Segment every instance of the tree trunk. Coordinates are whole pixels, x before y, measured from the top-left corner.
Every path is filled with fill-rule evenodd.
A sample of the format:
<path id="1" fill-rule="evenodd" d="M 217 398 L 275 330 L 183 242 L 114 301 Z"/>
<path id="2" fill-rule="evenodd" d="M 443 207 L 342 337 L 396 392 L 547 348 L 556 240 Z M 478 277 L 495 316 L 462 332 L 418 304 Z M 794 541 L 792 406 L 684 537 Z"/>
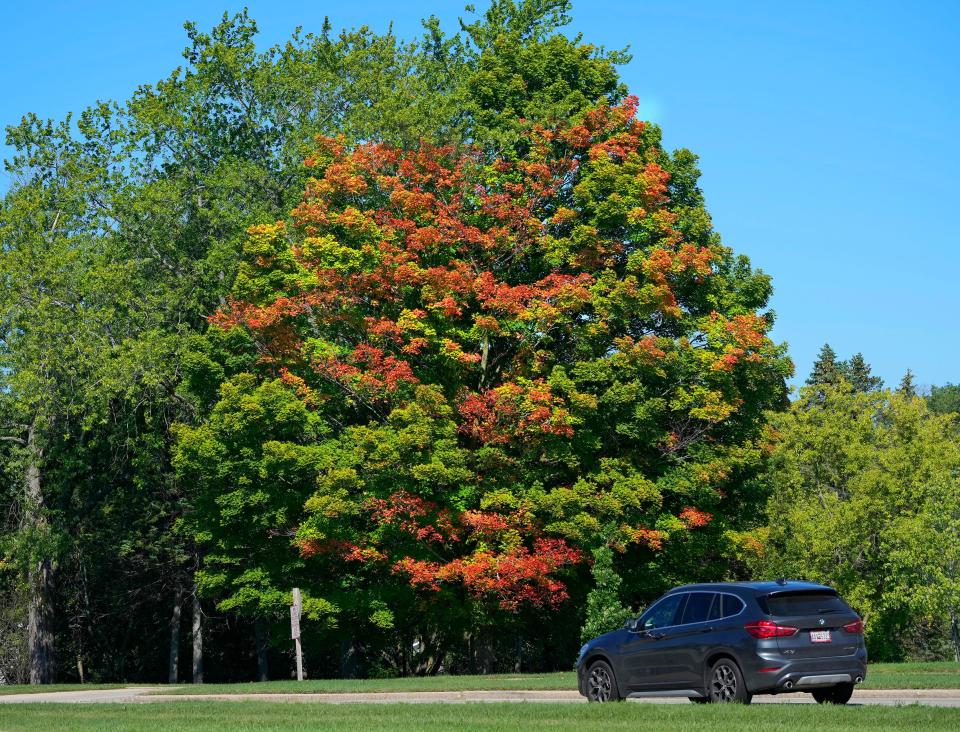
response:
<path id="1" fill-rule="evenodd" d="M 52 595 L 54 566 L 53 560 L 48 556 L 37 559 L 32 558 L 28 575 L 29 596 L 28 630 L 28 653 L 31 684 L 48 684 L 54 682 L 54 648 Z M 29 459 L 26 473 L 27 491 L 27 506 L 25 514 L 27 528 L 42 535 L 48 527 L 43 511 L 44 507 L 39 463 L 43 453 L 35 447 L 33 428 L 28 433 L 27 444 Z"/>
<path id="2" fill-rule="evenodd" d="M 172 684 L 178 683 L 179 651 L 181 617 L 182 605 L 182 587 L 178 584 L 174 593 L 174 601 L 169 625 L 170 633 L 170 637 L 168 667 L 168 682 Z"/>
<path id="3" fill-rule="evenodd" d="M 202 625 L 201 607 L 196 585 L 194 584 L 192 600 L 192 680 L 194 684 L 203 684 L 203 679 Z"/>
<path id="4" fill-rule="evenodd" d="M 258 681 L 264 682 L 269 680 L 268 654 L 268 630 L 264 619 L 256 619 L 254 628 L 257 659 L 257 675 Z"/>

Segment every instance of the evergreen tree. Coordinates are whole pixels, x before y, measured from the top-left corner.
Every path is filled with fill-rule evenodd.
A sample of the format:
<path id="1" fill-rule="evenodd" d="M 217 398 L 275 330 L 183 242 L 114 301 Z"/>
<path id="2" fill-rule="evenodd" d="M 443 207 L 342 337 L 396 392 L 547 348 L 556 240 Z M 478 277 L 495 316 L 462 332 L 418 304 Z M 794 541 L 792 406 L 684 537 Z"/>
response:
<path id="1" fill-rule="evenodd" d="M 821 349 L 808 378 L 805 383 L 811 386 L 818 385 L 835 384 L 841 377 L 840 365 L 836 359 L 836 353 L 828 343 L 825 343 Z"/>
<path id="2" fill-rule="evenodd" d="M 911 369 L 908 369 L 901 380 L 897 390 L 899 394 L 905 397 L 910 398 L 917 396 L 917 392 L 914 380 L 914 375 Z"/>
<path id="3" fill-rule="evenodd" d="M 853 387 L 855 391 L 866 393 L 883 389 L 883 380 L 879 377 L 872 375 L 871 367 L 865 360 L 862 354 L 858 352 L 848 361 L 843 362 L 840 366 L 840 370 L 843 376 Z"/>

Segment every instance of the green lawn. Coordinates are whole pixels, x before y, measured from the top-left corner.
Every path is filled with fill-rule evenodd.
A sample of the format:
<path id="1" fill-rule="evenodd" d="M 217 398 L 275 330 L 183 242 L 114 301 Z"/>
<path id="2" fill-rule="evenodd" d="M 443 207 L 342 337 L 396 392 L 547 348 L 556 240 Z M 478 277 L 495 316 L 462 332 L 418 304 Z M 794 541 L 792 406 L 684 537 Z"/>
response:
<path id="1" fill-rule="evenodd" d="M 186 685 L 159 688 L 157 693 L 172 694 L 289 693 L 327 693 L 493 690 L 570 690 L 576 688 L 576 676 L 572 671 L 542 674 L 509 674 L 474 676 L 440 676 L 421 678 L 405 678 L 350 680 L 339 679 L 253 683 Z M 868 671 L 868 677 L 862 689 L 917 689 L 960 688 L 960 664 L 949 662 L 934 663 L 870 664 Z M 86 689 L 121 688 L 124 684 L 88 684 L 82 687 L 75 685 L 31 686 L 0 686 L 0 694 L 29 693 Z"/>
<path id="2" fill-rule="evenodd" d="M 792 732 L 809 729 L 826 732 L 865 728 L 875 732 L 887 730 L 960 730 L 960 709 L 920 707 L 826 707 L 802 705 L 725 706 L 624 704 L 616 705 L 504 704 L 428 705 L 310 705 L 257 702 L 181 702 L 161 704 L 114 705 L 110 704 L 78 705 L 43 704 L 0 705 L 0 730 L 165 730 L 174 729 L 239 731 L 320 729 L 333 732 L 362 730 L 366 732 L 415 730 L 424 732 L 456 730 L 582 732 L 586 729 L 619 730 L 755 730 Z"/>
<path id="3" fill-rule="evenodd" d="M 331 680 L 273 681 L 264 683 L 184 685 L 158 693 L 192 694 L 203 693 L 329 693 L 486 690 L 549 690 L 576 689 L 576 676 L 572 671 L 546 674 L 517 674 L 474 676 L 438 676 L 434 677 L 351 680 L 335 679 Z M 960 688 L 960 663 L 871 664 L 868 669 L 868 676 L 863 688 L 874 689 L 907 689 Z"/>
<path id="4" fill-rule="evenodd" d="M 491 690 L 568 690 L 577 688 L 576 674 L 572 671 L 542 674 L 499 674 L 468 676 L 444 676 L 356 680 L 344 679 L 324 679 L 297 681 L 273 681 L 260 683 L 185 685 L 156 693 L 195 694 L 269 693 L 334 693 Z"/>
<path id="5" fill-rule="evenodd" d="M 924 663 L 874 664 L 868 665 L 868 674 L 863 688 L 886 689 L 921 689 L 960 688 L 960 663 L 950 662 L 928 662 Z"/>
<path id="6" fill-rule="evenodd" d="M 5 695 L 31 693 L 40 693 L 64 691 L 70 691 L 123 688 L 135 684 L 131 684 L 109 683 L 111 684 L 86 684 L 82 685 L 76 684 L 27 685 L 0 685 L 0 695 Z M 152 684 L 146 684 L 143 686 L 149 686 Z"/>

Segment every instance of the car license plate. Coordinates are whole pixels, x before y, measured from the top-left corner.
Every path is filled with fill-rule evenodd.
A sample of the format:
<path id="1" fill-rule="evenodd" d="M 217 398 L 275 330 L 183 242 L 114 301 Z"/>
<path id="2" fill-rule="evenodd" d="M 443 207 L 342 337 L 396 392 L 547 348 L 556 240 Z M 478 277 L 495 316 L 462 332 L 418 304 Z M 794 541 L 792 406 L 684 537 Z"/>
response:
<path id="1" fill-rule="evenodd" d="M 814 631 L 810 631 L 810 639 L 812 643 L 831 643 L 831 630 L 816 630 Z"/>

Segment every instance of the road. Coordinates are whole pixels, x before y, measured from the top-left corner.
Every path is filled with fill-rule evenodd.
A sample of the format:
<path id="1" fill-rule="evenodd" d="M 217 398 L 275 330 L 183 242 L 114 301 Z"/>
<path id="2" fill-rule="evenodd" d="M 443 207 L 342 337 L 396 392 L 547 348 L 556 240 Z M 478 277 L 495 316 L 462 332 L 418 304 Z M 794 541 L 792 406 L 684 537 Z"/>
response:
<path id="1" fill-rule="evenodd" d="M 587 703 L 576 691 L 473 691 L 298 694 L 163 694 L 163 687 L 127 687 L 121 689 L 65 691 L 8 695 L 0 695 L 0 704 L 31 703 L 156 703 L 191 700 L 202 701 L 245 701 L 249 700 L 306 703 L 460 703 L 481 702 Z M 960 707 L 960 689 L 938 690 L 857 690 L 850 705 L 881 705 L 892 706 L 910 704 L 947 707 Z M 754 703 L 815 703 L 809 694 L 798 693 L 775 696 L 754 696 Z M 671 697 L 646 697 L 630 701 L 664 704 L 690 704 L 685 698 Z"/>

